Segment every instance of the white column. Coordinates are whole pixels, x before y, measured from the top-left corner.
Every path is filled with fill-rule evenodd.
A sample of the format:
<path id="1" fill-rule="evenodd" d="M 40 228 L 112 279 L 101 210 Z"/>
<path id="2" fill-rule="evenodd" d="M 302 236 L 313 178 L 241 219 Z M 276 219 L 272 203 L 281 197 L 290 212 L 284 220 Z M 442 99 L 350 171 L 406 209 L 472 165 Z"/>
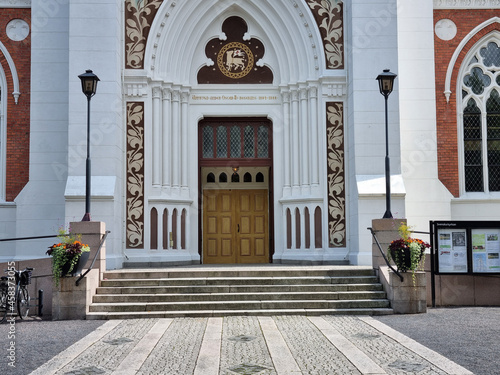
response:
<path id="1" fill-rule="evenodd" d="M 180 157 L 181 159 L 180 150 L 180 115 L 179 111 L 180 103 L 180 93 L 177 89 L 172 92 L 172 158 L 171 162 L 172 168 L 172 185 L 175 189 L 180 187 Z"/>
<path id="2" fill-rule="evenodd" d="M 290 93 L 287 91 L 282 93 L 283 101 L 283 115 L 284 153 L 283 157 L 284 179 L 284 188 L 290 188 Z"/>
<path id="3" fill-rule="evenodd" d="M 291 217 L 291 250 L 295 249 L 297 248 L 296 233 L 296 208 L 294 207 L 290 207 Z"/>
<path id="4" fill-rule="evenodd" d="M 161 125 L 161 117 L 160 113 L 161 107 L 160 101 L 161 93 L 161 87 L 157 86 L 152 88 L 153 105 L 152 134 L 153 139 L 152 162 L 152 182 L 153 186 L 159 186 L 161 181 Z"/>
<path id="5" fill-rule="evenodd" d="M 320 138 L 319 135 L 317 99 L 317 87 L 310 87 L 309 92 L 309 113 L 311 133 L 311 140 L 310 144 L 311 154 L 311 182 L 313 186 L 319 186 L 319 153 L 322 148 L 327 146 L 318 144 Z"/>
<path id="6" fill-rule="evenodd" d="M 182 188 L 187 188 L 188 184 L 187 180 L 188 170 L 188 108 L 188 104 L 189 92 L 184 90 L 181 95 L 181 158 L 181 184 Z"/>
<path id="7" fill-rule="evenodd" d="M 307 88 L 301 88 L 300 91 L 300 162 L 301 160 L 300 169 L 300 182 L 302 188 L 307 188 L 309 185 L 309 145 L 308 141 L 309 137 L 308 111 Z"/>
<path id="8" fill-rule="evenodd" d="M 315 222 L 315 207 L 313 206 L 314 207 L 309 207 L 309 218 L 310 238 L 310 249 L 315 249 L 315 235 L 316 231 Z"/>
<path id="9" fill-rule="evenodd" d="M 300 174 L 299 161 L 300 163 L 299 154 L 299 104 L 298 91 L 294 90 L 292 93 L 292 144 L 291 148 L 292 160 L 292 182 L 293 188 L 298 188 L 300 185 L 299 172 Z"/>
<path id="10" fill-rule="evenodd" d="M 173 158 L 172 157 L 172 133 L 171 110 L 171 90 L 168 88 L 164 88 L 163 91 L 162 126 L 163 130 L 162 135 L 163 135 L 162 142 L 162 164 L 163 168 L 162 173 L 162 185 L 165 187 L 171 187 L 171 166 Z"/>

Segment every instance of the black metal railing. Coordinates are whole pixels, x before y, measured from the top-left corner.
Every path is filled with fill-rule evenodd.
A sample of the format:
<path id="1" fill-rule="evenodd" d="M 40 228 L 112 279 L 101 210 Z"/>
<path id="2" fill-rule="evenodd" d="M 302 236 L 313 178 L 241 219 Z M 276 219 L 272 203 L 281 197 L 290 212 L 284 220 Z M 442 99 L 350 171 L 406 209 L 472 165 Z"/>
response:
<path id="1" fill-rule="evenodd" d="M 366 228 L 370 231 L 375 241 L 380 252 L 388 267 L 400 278 L 401 282 L 405 281 L 404 280 L 404 277 L 392 266 L 387 258 L 387 257 L 382 249 L 375 232 L 371 227 Z"/>
<path id="2" fill-rule="evenodd" d="M 104 243 L 108 234 L 110 233 L 110 231 L 106 231 L 101 239 L 101 241 L 94 257 L 92 262 L 90 266 L 84 274 L 83 272 L 77 280 L 76 279 L 75 285 L 78 286 L 80 281 L 91 271 L 99 254 Z"/>
<path id="3" fill-rule="evenodd" d="M 70 236 L 70 234 L 60 234 L 56 235 L 50 235 L 38 236 L 26 237 L 10 238 L 6 238 L 0 239 L 0 242 L 12 241 L 23 240 L 34 240 L 39 239 L 54 238 L 62 236 Z"/>

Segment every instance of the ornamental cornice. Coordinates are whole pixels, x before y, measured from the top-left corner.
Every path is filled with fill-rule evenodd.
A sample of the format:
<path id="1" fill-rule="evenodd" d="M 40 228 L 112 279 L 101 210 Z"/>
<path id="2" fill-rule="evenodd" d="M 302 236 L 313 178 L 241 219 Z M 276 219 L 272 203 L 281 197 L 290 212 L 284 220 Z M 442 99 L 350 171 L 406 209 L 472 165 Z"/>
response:
<path id="1" fill-rule="evenodd" d="M 500 0 L 434 0 L 434 9 L 500 9 Z"/>
<path id="2" fill-rule="evenodd" d="M 31 0 L 0 0 L 0 8 L 31 8 Z"/>

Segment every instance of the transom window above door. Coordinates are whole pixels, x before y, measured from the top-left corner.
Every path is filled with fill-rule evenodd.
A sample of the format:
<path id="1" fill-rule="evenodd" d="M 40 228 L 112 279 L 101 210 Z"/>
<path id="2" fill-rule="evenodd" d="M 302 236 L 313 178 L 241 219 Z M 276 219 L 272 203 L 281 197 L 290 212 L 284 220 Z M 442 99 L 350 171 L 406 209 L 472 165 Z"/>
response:
<path id="1" fill-rule="evenodd" d="M 202 160 L 221 161 L 225 159 L 232 159 L 245 160 L 258 159 L 262 161 L 271 158 L 271 148 L 272 142 L 270 121 L 266 119 L 253 120 L 227 120 L 203 120 L 200 124 L 200 155 Z"/>

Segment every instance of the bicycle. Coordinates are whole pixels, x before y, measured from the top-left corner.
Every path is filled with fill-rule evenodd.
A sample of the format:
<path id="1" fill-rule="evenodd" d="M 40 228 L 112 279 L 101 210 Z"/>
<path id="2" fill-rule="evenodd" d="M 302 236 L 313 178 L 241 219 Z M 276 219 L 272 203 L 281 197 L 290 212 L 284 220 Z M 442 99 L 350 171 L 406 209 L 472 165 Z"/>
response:
<path id="1" fill-rule="evenodd" d="M 29 313 L 30 301 L 29 292 L 27 286 L 31 283 L 31 279 L 33 268 L 27 267 L 23 270 L 16 270 L 13 263 L 8 263 L 9 268 L 5 271 L 9 276 L 2 276 L 0 282 L 0 323 L 3 323 L 6 319 L 8 313 L 14 316 L 14 307 L 16 303 L 18 315 L 21 319 L 26 319 Z"/>

